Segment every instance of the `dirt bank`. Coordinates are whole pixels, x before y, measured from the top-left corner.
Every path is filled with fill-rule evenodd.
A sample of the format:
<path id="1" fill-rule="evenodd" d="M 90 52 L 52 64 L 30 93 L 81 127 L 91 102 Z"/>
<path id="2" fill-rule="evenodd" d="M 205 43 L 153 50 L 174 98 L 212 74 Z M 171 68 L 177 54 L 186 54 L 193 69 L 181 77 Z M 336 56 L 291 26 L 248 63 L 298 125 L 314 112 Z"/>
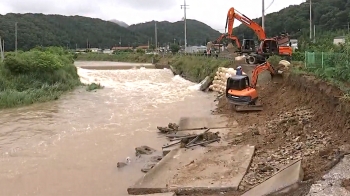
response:
<path id="1" fill-rule="evenodd" d="M 250 169 L 242 183 L 240 189 L 244 192 L 270 176 L 280 168 L 292 160 L 303 158 L 303 166 L 305 174 L 304 180 L 308 182 L 294 195 L 302 195 L 307 191 L 311 181 L 319 179 L 324 173 L 330 169 L 341 156 L 343 151 L 348 151 L 345 146 L 350 140 L 350 134 L 348 134 L 349 124 L 348 116 L 349 112 L 348 104 L 340 99 L 343 94 L 339 89 L 312 76 L 292 73 L 288 73 L 284 75 L 284 79 L 277 82 L 269 82 L 260 85 L 259 91 L 260 99 L 264 106 L 264 111 L 256 113 L 240 113 L 232 112 L 225 99 L 220 100 L 218 108 L 214 113 L 229 115 L 232 120 L 237 120 L 239 124 L 243 127 L 241 136 L 231 135 L 232 140 L 232 144 L 251 144 L 256 146 L 257 150 Z"/>

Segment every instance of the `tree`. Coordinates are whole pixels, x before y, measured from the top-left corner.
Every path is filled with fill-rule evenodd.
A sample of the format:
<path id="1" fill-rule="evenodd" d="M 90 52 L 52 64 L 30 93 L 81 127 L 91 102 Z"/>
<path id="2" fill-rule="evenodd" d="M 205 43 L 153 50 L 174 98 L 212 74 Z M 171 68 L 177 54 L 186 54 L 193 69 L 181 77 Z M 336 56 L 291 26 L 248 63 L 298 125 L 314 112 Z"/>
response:
<path id="1" fill-rule="evenodd" d="M 170 51 L 171 49 L 172 53 L 176 53 L 180 50 L 180 46 L 176 44 L 171 44 L 170 47 Z"/>
<path id="2" fill-rule="evenodd" d="M 151 44 L 150 43 L 149 48 L 150 50 L 154 50 L 155 49 L 155 45 Z"/>

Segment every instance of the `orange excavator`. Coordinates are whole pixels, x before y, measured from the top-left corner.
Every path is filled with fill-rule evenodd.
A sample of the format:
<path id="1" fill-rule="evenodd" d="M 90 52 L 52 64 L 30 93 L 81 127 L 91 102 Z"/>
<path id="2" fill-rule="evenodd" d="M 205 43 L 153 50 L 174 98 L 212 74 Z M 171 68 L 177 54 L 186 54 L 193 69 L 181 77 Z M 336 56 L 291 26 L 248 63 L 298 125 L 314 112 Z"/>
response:
<path id="1" fill-rule="evenodd" d="M 230 104 L 234 106 L 236 111 L 240 112 L 245 111 L 259 111 L 263 110 L 262 105 L 258 103 L 258 94 L 256 88 L 257 83 L 259 74 L 266 70 L 269 71 L 272 78 L 276 75 L 280 75 L 281 71 L 276 70 L 269 62 L 265 62 L 261 64 L 256 66 L 252 73 L 252 81 L 250 82 L 248 75 L 236 75 L 232 76 L 227 79 L 226 88 L 226 98 Z"/>
<path id="2" fill-rule="evenodd" d="M 243 14 L 242 14 L 237 11 L 232 7 L 231 7 L 228 12 L 226 24 L 228 23 L 229 32 L 232 34 L 232 31 L 234 19 L 236 19 L 253 30 L 258 37 L 260 44 L 258 48 L 253 52 L 249 53 L 245 61 L 250 64 L 254 64 L 266 62 L 267 58 L 272 55 L 279 55 L 283 57 L 287 60 L 290 61 L 293 49 L 287 44 L 290 44 L 289 35 L 285 34 L 271 38 L 267 38 L 264 29 L 258 24 Z M 243 47 L 248 48 L 252 48 L 250 43 L 247 43 L 243 42 Z M 242 50 L 238 53 L 245 53 L 248 51 L 242 51 Z M 248 44 L 250 45 L 247 47 L 244 45 Z"/>

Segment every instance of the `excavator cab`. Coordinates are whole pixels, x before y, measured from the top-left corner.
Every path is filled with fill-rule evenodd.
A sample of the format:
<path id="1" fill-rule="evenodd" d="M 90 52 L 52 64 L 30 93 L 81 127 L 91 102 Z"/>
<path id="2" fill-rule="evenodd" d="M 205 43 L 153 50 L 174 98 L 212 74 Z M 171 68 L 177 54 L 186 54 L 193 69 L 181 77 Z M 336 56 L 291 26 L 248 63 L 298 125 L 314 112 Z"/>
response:
<path id="1" fill-rule="evenodd" d="M 246 52 L 252 52 L 256 50 L 255 45 L 255 41 L 252 39 L 243 39 L 242 46 L 241 45 L 241 50 L 243 53 Z"/>
<path id="2" fill-rule="evenodd" d="M 279 53 L 279 47 L 277 41 L 273 39 L 267 39 L 263 41 L 262 41 L 260 45 L 260 49 L 261 49 L 260 51 L 264 54 L 268 54 L 269 56 L 272 55 L 278 55 Z"/>
<path id="3" fill-rule="evenodd" d="M 249 78 L 247 75 L 236 75 L 232 76 L 227 79 L 226 88 L 226 97 L 229 101 L 235 105 L 254 105 L 256 100 L 257 100 L 257 93 L 255 89 L 250 87 L 250 83 Z"/>

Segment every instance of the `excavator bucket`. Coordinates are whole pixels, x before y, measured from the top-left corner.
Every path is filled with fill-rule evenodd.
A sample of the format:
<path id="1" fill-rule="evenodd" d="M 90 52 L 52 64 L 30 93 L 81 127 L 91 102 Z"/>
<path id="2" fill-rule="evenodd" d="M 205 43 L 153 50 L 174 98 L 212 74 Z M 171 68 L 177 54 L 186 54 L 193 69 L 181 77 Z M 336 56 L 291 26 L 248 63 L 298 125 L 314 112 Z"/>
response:
<path id="1" fill-rule="evenodd" d="M 235 107 L 235 111 L 240 112 L 258 111 L 262 111 L 263 110 L 263 106 L 261 104 L 259 105 L 236 105 Z"/>

